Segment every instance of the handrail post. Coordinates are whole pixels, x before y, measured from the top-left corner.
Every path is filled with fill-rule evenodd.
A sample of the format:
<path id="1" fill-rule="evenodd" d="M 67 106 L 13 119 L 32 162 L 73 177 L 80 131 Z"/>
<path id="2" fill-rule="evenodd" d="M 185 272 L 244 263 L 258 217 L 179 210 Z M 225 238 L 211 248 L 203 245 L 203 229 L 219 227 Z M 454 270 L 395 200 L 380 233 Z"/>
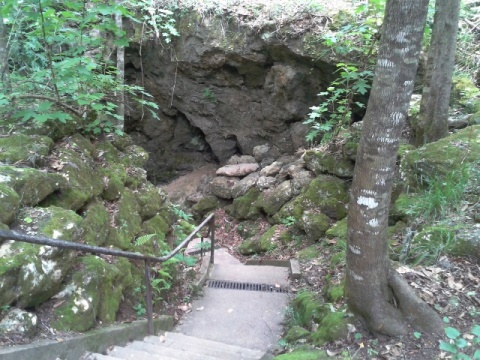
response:
<path id="1" fill-rule="evenodd" d="M 209 230 L 211 242 L 210 247 L 211 247 L 210 252 L 211 250 L 210 263 L 213 264 L 214 264 L 214 258 L 215 240 L 215 216 L 212 216 L 212 217 L 209 224 Z"/>
<path id="2" fill-rule="evenodd" d="M 148 324 L 148 334 L 150 335 L 154 335 L 153 316 L 153 315 L 152 292 L 150 278 L 150 262 L 149 260 L 145 260 L 145 268 L 146 290 L 146 305 Z"/>

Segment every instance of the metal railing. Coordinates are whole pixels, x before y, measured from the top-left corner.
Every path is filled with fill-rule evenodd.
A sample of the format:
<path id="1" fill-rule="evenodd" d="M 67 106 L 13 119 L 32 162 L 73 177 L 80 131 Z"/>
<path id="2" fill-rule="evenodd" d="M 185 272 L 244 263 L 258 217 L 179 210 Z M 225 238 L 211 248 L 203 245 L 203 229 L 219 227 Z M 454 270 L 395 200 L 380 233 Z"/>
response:
<path id="1" fill-rule="evenodd" d="M 148 333 L 152 336 L 154 332 L 153 323 L 153 314 L 152 291 L 150 279 L 150 263 L 161 263 L 167 261 L 180 252 L 181 249 L 185 247 L 204 226 L 208 224 L 209 226 L 208 232 L 206 237 L 210 239 L 210 250 L 211 254 L 209 263 L 214 264 L 215 227 L 214 213 L 212 213 L 199 225 L 173 250 L 167 255 L 160 257 L 149 256 L 138 253 L 112 249 L 84 244 L 49 238 L 18 233 L 13 231 L 0 230 L 0 239 L 20 241 L 34 244 L 51 246 L 54 247 L 74 250 L 89 253 L 110 255 L 132 259 L 143 260 L 145 265 L 146 293 L 146 305 L 148 324 Z"/>

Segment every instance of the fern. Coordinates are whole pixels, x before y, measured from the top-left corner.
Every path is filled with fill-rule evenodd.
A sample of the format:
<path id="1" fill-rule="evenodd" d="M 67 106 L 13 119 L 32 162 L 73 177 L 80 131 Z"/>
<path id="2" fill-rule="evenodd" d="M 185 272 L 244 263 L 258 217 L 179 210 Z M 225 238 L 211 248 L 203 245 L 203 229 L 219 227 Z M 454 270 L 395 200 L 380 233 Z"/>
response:
<path id="1" fill-rule="evenodd" d="M 141 236 L 138 238 L 136 240 L 134 244 L 136 245 L 134 246 L 140 246 L 144 245 L 150 241 L 150 240 L 158 234 L 155 233 L 153 234 L 149 234 Z"/>

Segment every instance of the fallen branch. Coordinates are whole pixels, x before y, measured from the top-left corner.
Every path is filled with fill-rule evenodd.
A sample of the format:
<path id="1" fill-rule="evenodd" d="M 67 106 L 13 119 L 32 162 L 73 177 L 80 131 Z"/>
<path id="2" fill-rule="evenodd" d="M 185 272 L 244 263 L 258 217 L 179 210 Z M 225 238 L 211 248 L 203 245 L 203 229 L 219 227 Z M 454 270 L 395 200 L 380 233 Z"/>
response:
<path id="1" fill-rule="evenodd" d="M 82 113 L 79 112 L 74 108 L 64 103 L 59 100 L 47 96 L 37 95 L 18 95 L 13 98 L 26 99 L 36 99 L 41 100 L 50 101 L 54 103 L 58 106 L 68 111 L 76 116 L 81 117 L 82 117 Z"/>

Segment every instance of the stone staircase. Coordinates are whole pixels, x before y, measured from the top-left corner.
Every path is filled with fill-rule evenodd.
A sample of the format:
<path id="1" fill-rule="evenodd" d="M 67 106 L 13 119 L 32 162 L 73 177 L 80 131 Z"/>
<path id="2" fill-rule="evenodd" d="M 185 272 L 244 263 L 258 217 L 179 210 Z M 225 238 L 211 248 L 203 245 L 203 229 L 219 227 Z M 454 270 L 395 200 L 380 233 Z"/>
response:
<path id="1" fill-rule="evenodd" d="M 228 253 L 225 248 L 215 249 L 215 263 L 208 273 L 207 286 L 203 288 L 203 295 L 192 302 L 191 311 L 187 312 L 175 328 L 174 332 L 166 332 L 158 336 L 148 336 L 142 341 L 133 341 L 124 346 L 115 346 L 108 348 L 105 355 L 90 353 L 83 356 L 81 360 L 145 359 L 180 360 L 212 360 L 216 359 L 229 360 L 265 360 L 274 358 L 270 354 L 275 348 L 282 332 L 282 321 L 289 297 L 285 290 L 289 286 L 287 267 L 271 266 L 245 265 Z"/>
<path id="2" fill-rule="evenodd" d="M 124 347 L 115 346 L 106 352 L 108 355 L 95 354 L 91 353 L 84 356 L 81 360 L 111 360 L 120 359 L 183 360 L 255 360 L 264 359 L 265 353 L 260 351 L 214 341 L 202 339 L 178 333 L 167 332 L 163 335 L 159 336 L 148 336 L 142 341 L 134 341 L 128 344 Z"/>

